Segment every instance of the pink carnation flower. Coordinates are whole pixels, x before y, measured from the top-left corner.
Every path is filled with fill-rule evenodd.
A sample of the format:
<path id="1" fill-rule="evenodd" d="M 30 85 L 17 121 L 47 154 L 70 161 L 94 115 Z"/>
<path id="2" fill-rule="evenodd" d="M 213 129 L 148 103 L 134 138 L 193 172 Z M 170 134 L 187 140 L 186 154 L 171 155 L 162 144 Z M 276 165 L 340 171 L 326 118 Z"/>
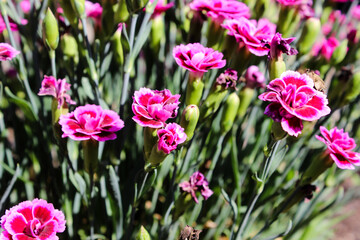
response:
<path id="1" fill-rule="evenodd" d="M 355 169 L 353 165 L 358 166 L 360 165 L 360 154 L 352 151 L 356 146 L 354 139 L 349 137 L 348 133 L 341 129 L 334 128 L 329 131 L 325 127 L 321 126 L 320 131 L 323 137 L 320 136 L 316 136 L 317 139 L 321 141 L 327 145 L 327 154 L 329 154 L 331 158 L 336 164 L 339 168 L 344 169 Z"/>
<path id="2" fill-rule="evenodd" d="M 237 19 L 241 17 L 249 18 L 251 14 L 249 8 L 243 3 L 236 0 L 194 0 L 190 5 L 190 9 L 201 12 L 204 11 L 206 12 L 208 17 L 219 24 L 223 23 L 224 19 Z"/>
<path id="3" fill-rule="evenodd" d="M 24 201 L 8 210 L 5 213 L 1 218 L 1 227 L 5 230 L 0 234 L 0 239 L 5 240 L 56 240 L 59 238 L 55 235 L 58 233 L 64 232 L 66 223 L 64 215 L 62 212 L 54 208 L 52 204 L 42 199 L 35 199 L 31 201 Z"/>
<path id="4" fill-rule="evenodd" d="M 225 66 L 227 60 L 223 60 L 223 54 L 219 52 L 214 50 L 215 49 L 205 47 L 199 43 L 190 43 L 186 45 L 181 44 L 173 48 L 173 56 L 177 64 L 182 67 L 192 72 L 192 74 L 201 77 L 206 72 L 210 69 L 221 68 Z"/>
<path id="5" fill-rule="evenodd" d="M 196 191 L 200 191 L 205 200 L 207 200 L 213 193 L 213 191 L 209 189 L 208 184 L 209 184 L 203 174 L 198 171 L 194 173 L 193 173 L 191 177 L 190 176 L 190 181 L 186 181 L 179 184 L 179 187 L 183 190 L 181 191 L 187 192 L 191 194 L 195 202 L 198 203 L 198 200 L 196 196 Z"/>
<path id="6" fill-rule="evenodd" d="M 86 0 L 85 3 L 85 8 L 86 16 L 95 20 L 95 24 L 98 26 L 101 26 L 101 19 L 103 10 L 102 6 L 98 3 L 93 3 L 89 1 Z"/>
<path id="7" fill-rule="evenodd" d="M 160 90 L 153 90 L 146 88 L 140 88 L 140 91 L 135 91 L 133 98 L 132 110 L 135 115 L 132 119 L 141 126 L 145 127 L 156 128 L 160 128 L 165 126 L 165 121 L 171 118 L 176 117 L 178 108 L 180 95 L 179 94 L 173 95 L 171 94 L 170 90 L 167 89 L 159 91 Z"/>
<path id="8" fill-rule="evenodd" d="M 31 7 L 31 5 L 30 0 L 22 0 L 19 5 L 20 5 L 21 8 L 24 13 L 26 14 L 30 13 Z"/>
<path id="9" fill-rule="evenodd" d="M 62 127 L 63 134 L 62 137 L 69 137 L 74 140 L 86 140 L 93 139 L 99 141 L 104 141 L 116 139 L 116 135 L 115 133 L 124 127 L 124 122 L 122 121 L 117 113 L 111 110 L 105 110 L 100 107 L 102 106 L 92 105 L 87 105 L 78 107 L 72 112 L 65 115 L 61 115 L 59 119 L 59 123 Z"/>
<path id="10" fill-rule="evenodd" d="M 334 37 L 329 37 L 331 38 L 326 39 L 321 42 L 315 44 L 312 49 L 312 54 L 315 56 L 322 55 L 326 60 L 330 61 L 332 55 L 337 46 L 341 45 L 340 44 L 338 40 Z"/>
<path id="11" fill-rule="evenodd" d="M 165 5 L 165 0 L 158 0 L 153 13 L 152 16 L 152 18 L 155 18 L 159 16 L 163 13 L 169 9 L 174 6 L 175 3 L 173 2 L 166 4 Z M 154 0 L 149 0 L 149 2 L 150 4 L 154 2 Z"/>
<path id="12" fill-rule="evenodd" d="M 276 25 L 272 23 L 268 20 L 264 18 L 259 19 L 258 23 L 256 20 L 249 20 L 245 18 L 241 18 L 237 20 L 228 20 L 223 24 L 221 26 L 228 30 L 228 35 L 235 37 L 236 41 L 239 42 L 241 47 L 246 46 L 251 53 L 257 56 L 263 56 L 268 54 L 269 48 L 263 44 L 267 42 L 270 42 L 274 35 L 276 30 Z"/>
<path id="13" fill-rule="evenodd" d="M 45 74 L 43 81 L 42 80 L 42 85 L 39 91 L 38 95 L 41 96 L 48 95 L 52 96 L 57 99 L 58 103 L 58 108 L 60 109 L 63 105 L 66 100 L 67 104 L 76 104 L 66 92 L 69 90 L 71 85 L 68 83 L 66 83 L 66 79 L 60 79 L 56 80 L 53 76 L 46 76 Z M 65 97 L 65 101 L 64 100 Z"/>
<path id="14" fill-rule="evenodd" d="M 171 123 L 166 125 L 164 129 L 161 129 L 157 131 L 158 139 L 159 137 L 158 144 L 158 150 L 160 150 L 167 154 L 176 149 L 178 144 L 184 143 L 187 137 L 187 136 L 183 128 L 179 125 L 175 123 Z"/>
<path id="15" fill-rule="evenodd" d="M 286 71 L 278 78 L 271 81 L 267 87 L 267 91 L 259 96 L 259 99 L 271 102 L 266 108 L 264 113 L 270 117 L 276 122 L 280 122 L 282 127 L 289 135 L 297 137 L 301 132 L 303 128 L 302 120 L 309 121 L 314 121 L 330 113 L 331 109 L 327 106 L 328 102 L 326 95 L 321 92 L 314 89 L 314 82 L 308 75 L 292 71 Z"/>
<path id="16" fill-rule="evenodd" d="M 265 78 L 264 74 L 260 71 L 258 67 L 254 65 L 251 65 L 247 70 L 245 74 L 246 87 L 253 88 L 251 89 L 258 88 L 264 88 L 265 86 Z"/>
<path id="17" fill-rule="evenodd" d="M 21 52 L 18 51 L 9 44 L 5 43 L 0 43 L 0 61 L 4 61 L 13 59 L 13 58 Z"/>

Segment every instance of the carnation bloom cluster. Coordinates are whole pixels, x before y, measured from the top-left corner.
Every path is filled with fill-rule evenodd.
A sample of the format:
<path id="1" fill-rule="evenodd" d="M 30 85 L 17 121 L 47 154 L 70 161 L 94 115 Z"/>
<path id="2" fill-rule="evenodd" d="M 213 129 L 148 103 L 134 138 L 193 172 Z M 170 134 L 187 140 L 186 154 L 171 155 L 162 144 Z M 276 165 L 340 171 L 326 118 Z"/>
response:
<path id="1" fill-rule="evenodd" d="M 42 199 L 35 199 L 31 201 L 25 201 L 7 210 L 1 218 L 1 226 L 4 230 L 1 234 L 0 239 L 5 240 L 55 240 L 60 239 L 55 235 L 58 233 L 64 232 L 66 223 L 64 214 L 60 211 L 54 208 L 52 204 Z"/>
<path id="2" fill-rule="evenodd" d="M 327 148 L 326 152 L 339 168 L 344 169 L 355 169 L 353 165 L 358 166 L 360 165 L 360 153 L 355 152 L 351 151 L 356 147 L 355 139 L 349 137 L 348 133 L 343 130 L 336 127 L 330 130 L 327 129 L 321 125 L 320 130 L 322 136 L 316 136 L 316 138 L 326 144 Z"/>
<path id="3" fill-rule="evenodd" d="M 206 201 L 213 193 L 213 191 L 209 188 L 208 184 L 209 184 L 207 180 L 203 174 L 198 171 L 194 173 L 193 173 L 189 181 L 185 181 L 179 184 L 179 188 L 180 187 L 182 191 L 190 193 L 195 202 L 198 203 L 198 198 L 197 200 L 196 192 L 200 192 L 201 194 L 204 198 Z"/>
<path id="4" fill-rule="evenodd" d="M 330 113 L 330 108 L 327 106 L 328 102 L 326 95 L 315 89 L 313 80 L 307 75 L 292 71 L 286 71 L 278 78 L 271 81 L 267 86 L 267 91 L 259 96 L 260 100 L 272 102 L 265 108 L 265 114 L 271 117 L 275 121 L 281 123 L 283 130 L 292 136 L 298 136 L 301 132 L 303 128 L 302 121 L 314 121 Z"/>
<path id="5" fill-rule="evenodd" d="M 100 106 L 87 104 L 87 105 L 78 107 L 72 112 L 65 115 L 61 115 L 59 119 L 59 124 L 61 125 L 63 133 L 61 137 L 68 137 L 74 140 L 83 141 L 92 139 L 98 141 L 104 141 L 116 139 L 116 132 L 120 130 L 124 127 L 124 122 L 122 121 L 117 113 L 111 110 L 105 110 Z"/>
<path id="6" fill-rule="evenodd" d="M 182 44 L 174 47 L 173 52 L 173 56 L 177 64 L 182 67 L 188 70 L 193 74 L 200 77 L 206 72 L 210 69 L 221 68 L 225 66 L 226 62 L 223 58 L 223 54 L 219 52 L 214 50 L 215 49 L 205 47 L 199 43 L 192 43 L 184 45 Z"/>
<path id="7" fill-rule="evenodd" d="M 268 54 L 269 49 L 263 44 L 271 41 L 276 31 L 276 25 L 272 23 L 266 18 L 262 18 L 257 21 L 244 18 L 238 18 L 240 19 L 229 20 L 225 21 L 222 27 L 228 30 L 227 35 L 234 37 L 239 44 L 240 47 L 245 47 L 253 54 L 257 56 L 263 56 Z"/>
<path id="8" fill-rule="evenodd" d="M 41 87 L 38 94 L 39 96 L 43 96 L 47 95 L 52 96 L 58 101 L 58 109 L 60 109 L 64 104 L 66 102 L 69 104 L 77 104 L 71 98 L 69 94 L 67 94 L 67 91 L 70 90 L 71 85 L 68 83 L 66 83 L 66 79 L 60 79 L 56 80 L 53 76 L 47 76 L 45 75 L 41 85 Z"/>

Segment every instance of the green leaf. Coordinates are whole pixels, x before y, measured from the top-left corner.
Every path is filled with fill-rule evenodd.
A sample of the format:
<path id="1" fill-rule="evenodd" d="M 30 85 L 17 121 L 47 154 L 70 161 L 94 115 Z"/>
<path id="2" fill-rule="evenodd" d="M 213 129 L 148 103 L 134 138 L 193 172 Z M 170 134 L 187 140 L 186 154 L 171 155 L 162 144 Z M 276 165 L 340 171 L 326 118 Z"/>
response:
<path id="1" fill-rule="evenodd" d="M 14 95 L 8 87 L 5 87 L 5 92 L 6 94 L 9 99 L 9 101 L 17 105 L 24 113 L 26 118 L 32 122 L 34 122 L 38 120 L 38 119 L 37 115 L 35 115 L 32 108 L 31 107 L 30 103 L 27 101 Z"/>

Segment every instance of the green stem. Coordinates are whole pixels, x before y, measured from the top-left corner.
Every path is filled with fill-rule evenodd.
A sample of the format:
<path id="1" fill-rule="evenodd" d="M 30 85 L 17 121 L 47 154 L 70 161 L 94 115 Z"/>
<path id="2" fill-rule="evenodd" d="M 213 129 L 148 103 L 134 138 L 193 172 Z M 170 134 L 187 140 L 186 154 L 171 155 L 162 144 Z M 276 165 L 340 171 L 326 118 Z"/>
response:
<path id="1" fill-rule="evenodd" d="M 50 50 L 49 54 L 51 61 L 52 74 L 55 79 L 57 79 L 56 69 L 55 54 L 55 50 Z"/>

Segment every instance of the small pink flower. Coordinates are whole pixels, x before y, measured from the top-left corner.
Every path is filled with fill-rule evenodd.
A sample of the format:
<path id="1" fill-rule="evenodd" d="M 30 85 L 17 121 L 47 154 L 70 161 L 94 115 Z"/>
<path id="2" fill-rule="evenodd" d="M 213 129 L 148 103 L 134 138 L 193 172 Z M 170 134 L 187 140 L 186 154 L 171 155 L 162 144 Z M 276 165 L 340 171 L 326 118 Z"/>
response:
<path id="1" fill-rule="evenodd" d="M 349 137 L 348 133 L 341 129 L 334 128 L 329 131 L 325 127 L 321 126 L 320 131 L 323 137 L 319 136 L 316 136 L 317 139 L 321 141 L 327 145 L 327 152 L 339 168 L 344 169 L 356 169 L 353 165 L 358 166 L 360 165 L 360 154 L 352 151 L 356 146 L 354 139 Z"/>
<path id="2" fill-rule="evenodd" d="M 190 181 L 186 181 L 179 184 L 179 187 L 183 190 L 181 191 L 187 192 L 191 194 L 195 202 L 198 203 L 198 200 L 196 196 L 196 191 L 200 191 L 205 200 L 207 200 L 213 193 L 213 191 L 209 189 L 208 184 L 209 184 L 207 180 L 204 176 L 203 174 L 198 171 L 194 173 L 193 173 L 191 177 L 190 176 Z"/>
<path id="3" fill-rule="evenodd" d="M 5 43 L 0 43 L 0 61 L 4 61 L 13 59 L 13 58 L 21 52 L 18 51 L 9 44 Z"/>
<path id="4" fill-rule="evenodd" d="M 219 24 L 223 23 L 224 20 L 229 19 L 237 19 L 241 17 L 249 18 L 251 14 L 249 8 L 243 3 L 236 0 L 195 0 L 189 5 L 192 10 L 201 12 L 204 11 L 206 12 L 208 17 Z"/>
<path id="5" fill-rule="evenodd" d="M 268 54 L 269 50 L 263 43 L 270 42 L 274 35 L 276 30 L 276 25 L 272 23 L 268 20 L 264 18 L 259 19 L 258 23 L 256 20 L 249 20 L 245 18 L 241 18 L 236 20 L 228 20 L 223 24 L 221 26 L 228 30 L 228 35 L 235 37 L 236 41 L 239 42 L 241 47 L 244 46 L 248 48 L 250 52 L 257 56 L 263 56 Z"/>
<path id="6" fill-rule="evenodd" d="M 22 10 L 24 13 L 25 14 L 26 14 L 30 13 L 31 7 L 31 5 L 30 0 L 23 0 L 20 2 L 20 6 Z"/>
<path id="7" fill-rule="evenodd" d="M 237 71 L 233 69 L 229 68 L 228 69 L 227 68 L 223 74 L 222 72 L 216 80 L 216 84 L 219 85 L 221 85 L 226 89 L 230 88 L 235 89 L 237 89 L 236 86 L 238 79 Z"/>
<path id="8" fill-rule="evenodd" d="M 259 96 L 260 100 L 272 102 L 266 107 L 264 114 L 270 116 L 275 122 L 280 122 L 282 127 L 289 135 L 297 137 L 301 132 L 303 128 L 302 120 L 309 121 L 314 121 L 330 113 L 331 109 L 327 106 L 328 102 L 326 95 L 321 92 L 314 89 L 314 82 L 308 75 L 292 71 L 286 71 L 278 78 L 271 81 L 267 87 L 267 91 Z"/>
<path id="9" fill-rule="evenodd" d="M 66 100 L 67 104 L 76 104 L 66 92 L 69 90 L 71 85 L 68 83 L 66 83 L 66 79 L 60 79 L 56 80 L 53 76 L 46 76 L 45 74 L 43 81 L 42 80 L 42 85 L 39 91 L 38 95 L 41 96 L 48 95 L 52 96 L 57 99 L 58 103 L 58 108 L 60 109 L 63 105 Z M 64 100 L 65 97 L 65 101 Z"/>
<path id="10" fill-rule="evenodd" d="M 259 71 L 259 69 L 257 66 L 253 65 L 247 69 L 247 70 L 245 74 L 246 87 L 253 88 L 251 89 L 258 88 L 264 88 L 265 86 L 265 77 L 263 73 Z"/>
<path id="11" fill-rule="evenodd" d="M 158 150 L 160 150 L 167 154 L 176 149 L 178 144 L 184 143 L 187 137 L 187 136 L 183 128 L 179 125 L 175 123 L 169 123 L 164 128 L 157 131 L 158 139 L 159 137 L 158 144 Z"/>
<path id="12" fill-rule="evenodd" d="M 117 113 L 111 110 L 105 110 L 100 107 L 102 106 L 92 105 L 87 105 L 78 107 L 72 112 L 65 115 L 61 115 L 59 119 L 59 123 L 62 127 L 63 134 L 62 138 L 69 137 L 74 140 L 86 140 L 93 139 L 99 141 L 104 141 L 116 139 L 116 135 L 115 133 L 124 127 L 124 122 L 122 121 Z"/>
<path id="13" fill-rule="evenodd" d="M 53 207 L 53 205 L 42 199 L 35 199 L 31 201 L 25 201 L 7 210 L 1 218 L 1 227 L 5 230 L 0 234 L 0 239 L 13 240 L 55 240 L 59 238 L 55 235 L 58 233 L 64 232 L 66 221 L 63 213 Z"/>
<path id="14" fill-rule="evenodd" d="M 199 43 L 190 43 L 186 45 L 181 44 L 173 48 L 173 56 L 177 64 L 182 67 L 192 72 L 192 73 L 201 77 L 204 73 L 211 69 L 220 68 L 224 67 L 226 63 L 226 60 L 223 60 L 223 54 L 219 52 L 214 50 L 215 49 L 205 47 Z"/>
<path id="15" fill-rule="evenodd" d="M 159 16 L 163 13 L 169 9 L 174 6 L 175 3 L 173 2 L 166 4 L 165 5 L 165 0 L 158 0 L 153 13 L 152 16 L 152 18 L 155 18 Z M 149 0 L 149 4 L 151 4 L 155 1 L 153 0 Z"/>
<path id="16" fill-rule="evenodd" d="M 290 38 L 282 38 L 282 36 L 280 33 L 276 33 L 272 39 L 270 44 L 270 48 L 269 57 L 272 59 L 277 59 L 282 58 L 282 54 L 292 55 L 296 55 L 298 52 L 296 49 L 291 47 L 290 45 L 295 39 L 294 37 Z"/>
<path id="17" fill-rule="evenodd" d="M 358 20 L 360 20 L 360 5 L 358 5 L 354 7 L 351 11 L 351 16 Z"/>
<path id="18" fill-rule="evenodd" d="M 145 127 L 156 128 L 160 128 L 165 126 L 165 121 L 171 118 L 176 117 L 178 109 L 180 94 L 172 95 L 169 89 L 161 90 L 162 91 L 147 89 L 149 88 L 140 88 L 140 90 L 135 92 L 133 98 L 132 110 L 135 115 L 132 119 L 141 126 Z"/>
<path id="19" fill-rule="evenodd" d="M 329 37 L 331 38 L 326 39 L 321 42 L 315 44 L 312 49 L 312 54 L 315 56 L 322 55 L 326 60 L 330 61 L 332 55 L 337 46 L 341 45 L 340 44 L 338 40 L 334 37 Z"/>
<path id="20" fill-rule="evenodd" d="M 101 26 L 101 19 L 103 10 L 102 6 L 98 3 L 93 3 L 89 1 L 86 0 L 85 3 L 85 8 L 86 16 L 94 19 L 95 23 L 97 26 Z"/>

